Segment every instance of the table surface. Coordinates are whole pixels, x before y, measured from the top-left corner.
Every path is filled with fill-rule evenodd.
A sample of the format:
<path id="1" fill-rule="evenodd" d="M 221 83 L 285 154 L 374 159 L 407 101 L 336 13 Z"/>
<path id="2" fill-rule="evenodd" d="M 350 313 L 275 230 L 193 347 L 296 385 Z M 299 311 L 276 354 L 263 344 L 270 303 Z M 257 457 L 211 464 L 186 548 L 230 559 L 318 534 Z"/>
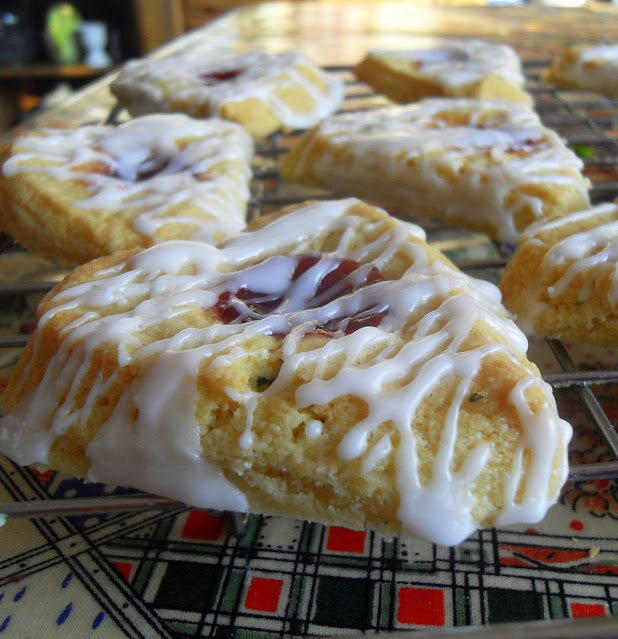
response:
<path id="1" fill-rule="evenodd" d="M 92 512 L 32 519 L 10 518 L 0 530 L 0 635 L 15 637 L 228 637 L 264 639 L 285 636 L 326 636 L 415 631 L 414 638 L 439 637 L 444 629 L 468 627 L 470 637 L 618 637 L 618 504 L 618 481 L 615 473 L 590 479 L 567 483 L 559 502 L 539 525 L 481 530 L 455 549 L 276 517 L 251 516 L 243 533 L 235 535 L 228 516 L 178 506 L 144 511 Z M 618 156 L 618 103 L 598 97 L 545 87 L 539 74 L 554 54 L 570 43 L 618 40 L 618 8 L 605 3 L 572 10 L 530 5 L 518 7 L 442 6 L 409 3 L 282 2 L 242 7 L 154 52 L 158 56 L 206 42 L 214 52 L 297 49 L 343 76 L 363 107 L 381 100 L 356 85 L 348 69 L 370 48 L 415 46 L 426 36 L 475 36 L 512 43 L 525 62 L 527 78 L 541 116 L 573 144 L 585 149 L 586 169 L 594 182 L 596 199 L 615 197 Z M 41 283 L 57 280 L 64 271 L 25 252 L 8 250 L 0 256 L 0 334 L 10 340 L 0 351 L 0 384 L 4 382 L 20 350 L 10 342 L 31 330 Z M 618 418 L 618 387 L 613 383 L 582 390 L 569 387 L 555 390 L 560 409 L 576 430 L 571 463 L 597 464 L 613 458 L 588 415 L 590 402 L 598 406 L 612 430 Z M 0 500 L 9 503 L 37 500 L 122 495 L 128 491 L 98 485 L 90 486 L 53 472 L 19 468 L 7 460 L 0 461 Z M 81 91 L 64 104 L 11 131 L 9 137 L 33 125 L 71 126 L 105 120 L 115 105 L 108 88 L 112 73 Z M 530 356 L 546 375 L 559 375 L 565 369 L 603 371 L 616 369 L 617 351 L 532 341 Z M 273 176 L 273 163 L 286 140 L 277 137 L 262 144 L 256 180 L 260 187 L 258 214 L 295 195 Z M 499 258 L 496 247 L 481 236 L 453 237 L 437 228 L 428 234 L 457 261 Z"/>

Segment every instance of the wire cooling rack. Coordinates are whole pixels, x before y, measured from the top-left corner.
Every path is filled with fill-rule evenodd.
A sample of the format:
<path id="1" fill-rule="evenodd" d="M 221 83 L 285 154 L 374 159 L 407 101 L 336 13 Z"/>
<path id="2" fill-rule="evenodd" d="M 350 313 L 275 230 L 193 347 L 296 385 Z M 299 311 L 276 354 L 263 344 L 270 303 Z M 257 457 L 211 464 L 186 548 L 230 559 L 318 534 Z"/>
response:
<path id="1" fill-rule="evenodd" d="M 592 93 L 552 88 L 543 83 L 540 74 L 546 63 L 537 62 L 524 64 L 528 90 L 535 99 L 536 109 L 545 125 L 555 130 L 583 159 L 586 175 L 592 180 L 591 201 L 597 203 L 618 199 L 618 102 Z M 573 356 L 568 345 L 555 340 L 546 340 L 542 344 L 555 366 L 542 377 L 554 387 L 560 412 L 560 392 L 566 389 L 579 402 L 579 412 L 590 427 L 597 430 L 603 449 L 594 461 L 587 462 L 585 456 L 572 454 L 569 475 L 571 480 L 596 480 L 618 477 L 618 433 L 602 397 L 613 397 L 618 404 L 618 346 L 615 360 L 591 366 Z M 276 134 L 257 145 L 249 213 L 250 220 L 287 205 L 308 199 L 327 199 L 333 196 L 329 192 L 286 183 L 279 177 L 278 158 L 294 144 L 298 131 L 287 134 Z M 419 222 L 427 232 L 428 240 L 442 249 L 462 269 L 476 276 L 496 282 L 508 258 L 508 252 L 482 235 L 445 227 L 442 223 L 424 220 Z M 178 502 L 150 495 L 112 496 L 97 500 L 88 498 L 56 500 L 62 503 L 30 502 L 0 505 L 0 512 L 9 517 L 38 517 L 50 515 L 177 507 Z M 26 261 L 29 255 L 6 235 L 0 233 L 0 299 L 17 309 L 28 306 L 27 300 L 45 293 L 66 272 L 60 270 L 47 281 L 25 278 L 13 282 L 8 276 L 2 258 L 21 253 Z M 389 102 L 355 79 L 349 67 L 337 66 L 326 69 L 345 80 L 346 98 L 342 106 L 342 111 L 365 110 L 385 105 Z M 0 334 L 0 357 L 24 346 L 28 338 L 26 334 Z M 237 515 L 232 520 L 233 529 L 240 534 L 243 527 L 242 518 Z M 122 118 L 122 111 L 113 110 L 107 121 Z"/>

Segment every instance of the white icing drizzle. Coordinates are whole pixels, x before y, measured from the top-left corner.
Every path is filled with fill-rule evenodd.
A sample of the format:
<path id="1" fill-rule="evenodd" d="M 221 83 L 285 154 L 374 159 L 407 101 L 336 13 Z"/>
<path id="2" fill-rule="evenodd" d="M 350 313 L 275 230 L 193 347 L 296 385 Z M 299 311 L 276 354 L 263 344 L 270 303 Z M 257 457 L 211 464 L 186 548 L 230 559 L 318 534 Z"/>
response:
<path id="1" fill-rule="evenodd" d="M 305 427 L 305 433 L 306 437 L 310 440 L 319 438 L 322 433 L 323 427 L 323 423 L 320 421 L 315 419 L 308 422 Z"/>
<path id="2" fill-rule="evenodd" d="M 371 472 L 381 460 L 387 458 L 393 447 L 390 435 L 384 435 L 374 446 L 369 452 L 363 460 L 361 468 L 363 474 L 367 474 Z"/>
<path id="3" fill-rule="evenodd" d="M 519 235 L 513 216 L 522 206 L 528 206 L 537 219 L 547 213 L 547 202 L 533 190 L 521 192 L 508 203 L 506 199 L 515 187 L 526 185 L 554 185 L 559 188 L 574 187 L 581 195 L 583 206 L 588 202 L 589 181 L 581 175 L 582 161 L 568 148 L 557 134 L 543 126 L 534 110 L 521 104 L 490 100 L 431 98 L 408 105 L 388 107 L 362 112 L 342 114 L 324 120 L 299 142 L 300 151 L 286 157 L 283 162 L 284 175 L 300 179 L 309 176 L 340 194 L 352 194 L 389 205 L 399 206 L 408 213 L 434 212 L 442 217 L 462 216 L 475 228 L 485 221 L 495 228 L 495 237 L 501 241 L 516 242 Z M 462 114 L 469 118 L 469 125 L 447 125 L 448 116 Z M 457 176 L 454 182 L 444 179 L 443 168 Z M 418 163 L 411 169 L 408 162 L 413 160 Z M 487 166 L 483 165 L 482 157 L 488 158 Z"/>
<path id="4" fill-rule="evenodd" d="M 299 52 L 291 51 L 275 54 L 264 51 L 252 51 L 243 54 L 209 55 L 199 52 L 187 52 L 161 59 L 132 60 L 126 63 L 111 85 L 111 90 L 122 98 L 131 113 L 138 114 L 164 110 L 179 110 L 179 103 L 190 114 L 220 115 L 223 104 L 254 98 L 266 105 L 286 128 L 308 128 L 321 119 L 335 112 L 343 99 L 343 83 L 337 77 L 322 71 Z M 291 87 L 299 87 L 307 93 L 310 99 L 303 110 L 295 109 L 281 97 Z M 315 84 L 302 71 L 302 67 L 311 69 L 325 85 L 325 90 Z M 222 77 L 221 81 L 207 79 L 213 75 Z M 225 74 L 237 72 L 237 76 L 225 78 Z"/>
<path id="5" fill-rule="evenodd" d="M 572 430 L 559 418 L 551 391 L 532 366 L 527 370 L 517 357 L 526 352 L 527 340 L 506 315 L 495 286 L 474 280 L 440 261 L 429 265 L 419 229 L 404 223 L 383 230 L 372 244 L 353 248 L 354 231 L 371 225 L 349 211 L 355 199 L 308 204 L 254 232 L 239 233 L 217 248 L 194 242 L 167 242 L 138 253 L 118 267 L 99 273 L 95 280 L 65 290 L 56 297 L 57 305 L 40 318 L 40 327 L 63 310 L 79 305 L 89 309 L 85 317 L 66 327 L 62 346 L 49 362 L 42 383 L 0 423 L 0 449 L 23 464 L 46 462 L 50 444 L 72 424 L 79 422 L 120 373 L 94 382 L 87 405 L 77 411 L 73 406 L 75 394 L 97 348 L 109 342 L 117 345 L 120 366 L 139 367 L 139 377 L 123 391 L 111 417 L 103 424 L 87 449 L 91 480 L 130 484 L 204 507 L 241 510 L 247 507 L 245 497 L 202 456 L 196 415 L 196 379 L 204 363 L 212 370 L 246 358 L 268 357 L 243 347 L 254 336 L 280 334 L 282 366 L 275 380 L 263 392 L 224 390 L 245 414 L 245 431 L 237 445 L 250 450 L 255 438 L 251 423 L 259 402 L 289 388 L 301 367 L 313 375 L 294 390 L 298 409 L 323 404 L 352 393 L 367 404 L 367 416 L 348 430 L 337 448 L 342 462 L 362 457 L 362 473 L 370 474 L 390 455 L 395 455 L 400 506 L 398 514 L 404 534 L 447 544 L 459 543 L 475 530 L 473 489 L 491 456 L 492 442 L 479 442 L 456 472 L 452 467 L 460 413 L 486 357 L 500 354 L 519 364 L 524 376 L 509 396 L 522 422 L 523 432 L 516 457 L 529 453 L 531 469 L 525 479 L 517 460 L 505 486 L 505 506 L 500 521 L 537 521 L 558 495 L 547 487 L 556 455 L 564 451 Z M 175 314 L 181 315 L 188 308 L 212 308 L 223 293 L 239 291 L 242 287 L 283 300 L 270 314 L 250 313 L 238 299 L 240 317 L 251 321 L 184 329 L 175 336 L 142 345 L 139 335 Z M 455 396 L 445 418 L 431 479 L 421 484 L 414 417 L 425 397 L 447 379 L 459 379 Z M 321 276 L 343 259 L 381 266 L 385 255 L 406 251 L 415 262 L 401 278 L 362 284 L 367 271 L 359 268 L 349 276 L 356 290 L 319 306 Z M 334 233 L 340 243 L 291 283 L 300 256 L 310 253 L 312 239 L 325 232 Z M 496 329 L 504 341 L 469 349 L 463 344 L 477 321 Z M 311 351 L 298 348 L 304 335 L 334 320 L 333 338 Z M 382 312 L 379 323 L 345 333 L 343 319 L 359 313 Z M 399 339 L 402 327 L 431 300 L 433 311 L 424 313 L 407 341 Z M 390 434 L 384 434 L 370 447 L 370 435 L 386 421 L 398 432 L 400 443 L 394 450 Z M 541 414 L 533 414 L 526 396 L 526 389 L 540 390 L 545 401 Z M 304 426 L 307 439 L 319 438 L 327 426 L 313 419 Z M 339 362 L 336 374 L 325 376 L 331 362 Z M 121 305 L 113 315 L 106 315 L 112 300 Z M 35 353 L 41 346 L 39 332 L 34 337 Z"/>
<path id="6" fill-rule="evenodd" d="M 587 230 L 570 234 L 548 248 L 538 270 L 538 281 L 543 282 L 550 299 L 557 299 L 570 287 L 577 276 L 586 272 L 611 272 L 611 284 L 607 293 L 607 300 L 611 308 L 618 308 L 618 203 L 604 203 L 585 210 L 555 218 L 549 221 L 540 221 L 528 228 L 522 236 L 522 242 L 541 242 L 539 234 L 552 230 L 556 231 L 570 224 L 575 224 L 588 220 L 596 220 L 596 224 Z M 537 300 L 528 313 L 520 319 L 528 328 L 532 328 L 535 320 L 548 305 L 541 300 Z M 578 294 L 578 302 L 585 302 L 591 294 L 591 282 L 581 288 Z M 557 279 L 551 275 L 557 267 L 565 269 Z"/>
<path id="7" fill-rule="evenodd" d="M 393 50 L 377 49 L 369 52 L 368 57 L 384 57 L 393 58 L 412 63 L 418 62 L 421 66 L 417 69 L 418 73 L 438 78 L 445 86 L 454 88 L 478 82 L 488 74 L 498 75 L 516 86 L 523 87 L 525 80 L 522 72 L 520 59 L 514 49 L 508 45 L 476 39 L 440 39 L 429 47 L 409 50 Z"/>
<path id="8" fill-rule="evenodd" d="M 526 400 L 526 392 L 535 385 L 533 378 L 528 377 L 519 381 L 512 390 L 510 395 L 524 429 L 522 446 L 514 456 L 512 469 L 507 482 L 507 493 L 506 498 L 512 507 L 503 511 L 497 519 L 498 525 L 507 525 L 523 521 L 538 522 L 545 514 L 547 507 L 544 497 L 531 487 L 545 484 L 550 478 L 551 469 L 540 455 L 532 455 L 527 472 L 526 489 L 521 501 L 515 503 L 515 490 L 523 476 L 523 458 L 525 450 L 538 450 L 547 446 L 546 450 L 555 450 L 560 443 L 561 434 L 560 429 L 544 429 L 547 420 L 554 420 L 552 407 L 547 402 L 537 414 L 533 411 Z M 561 473 L 566 478 L 568 471 L 567 459 L 564 455 Z"/>
<path id="9" fill-rule="evenodd" d="M 618 68 L 618 43 L 612 44 L 600 44 L 588 47 L 582 50 L 580 58 L 581 64 L 594 60 L 600 60 L 610 62 L 614 65 L 613 66 Z"/>
<path id="10" fill-rule="evenodd" d="M 553 74 L 571 85 L 600 91 L 609 95 L 618 97 L 618 43 L 600 44 L 577 48 L 577 53 L 574 57 L 570 55 L 558 59 L 551 69 Z"/>
<path id="11" fill-rule="evenodd" d="M 228 235 L 244 228 L 246 203 L 249 197 L 250 163 L 253 153 L 253 140 L 239 125 L 221 120 L 196 120 L 181 114 L 161 114 L 134 119 L 118 126 L 96 125 L 72 129 L 44 129 L 17 141 L 12 155 L 4 165 L 4 175 L 9 177 L 21 172 L 33 172 L 46 174 L 67 182 L 78 179 L 89 191 L 89 196 L 73 203 L 85 212 L 107 211 L 132 212 L 131 226 L 134 230 L 156 242 L 160 228 L 171 222 L 187 226 L 186 238 L 210 242 L 219 241 Z M 109 168 L 109 174 L 79 168 L 97 162 Z M 182 214 L 169 214 L 178 206 L 185 207 Z M 235 166 L 220 170 L 224 162 L 233 162 Z M 207 179 L 200 180 L 195 176 L 209 172 Z M 190 143 L 181 148 L 179 143 L 191 139 Z M 197 212 L 189 211 L 187 206 L 196 207 Z"/>

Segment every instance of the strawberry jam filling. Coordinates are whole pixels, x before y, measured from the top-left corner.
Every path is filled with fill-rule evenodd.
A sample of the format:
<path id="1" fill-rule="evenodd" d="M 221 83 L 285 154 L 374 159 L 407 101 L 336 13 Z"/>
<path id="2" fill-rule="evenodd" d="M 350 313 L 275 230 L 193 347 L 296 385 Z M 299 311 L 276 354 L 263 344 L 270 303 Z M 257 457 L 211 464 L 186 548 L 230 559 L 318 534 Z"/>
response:
<path id="1" fill-rule="evenodd" d="M 231 80 L 237 77 L 243 70 L 231 70 L 229 71 L 224 71 L 201 74 L 199 77 L 209 85 L 212 85 Z"/>
<path id="2" fill-rule="evenodd" d="M 298 280 L 314 267 L 320 267 L 322 255 L 302 255 L 297 257 L 297 262 L 290 278 L 288 289 L 281 294 L 267 294 L 254 291 L 242 286 L 235 290 L 226 290 L 220 294 L 215 307 L 223 324 L 243 323 L 260 319 L 265 316 L 279 311 L 286 312 L 283 308 Z M 331 268 L 322 273 L 314 282 L 313 295 L 305 301 L 305 309 L 318 308 L 334 300 L 386 279 L 378 269 L 349 259 L 343 259 L 331 264 Z M 367 326 L 378 326 L 389 311 L 386 307 L 377 311 L 373 309 L 365 309 L 349 317 L 338 317 L 325 324 L 315 327 L 311 334 L 330 336 L 337 332 L 348 334 Z"/>
<path id="3" fill-rule="evenodd" d="M 148 157 L 136 165 L 131 163 L 123 164 L 119 162 L 115 169 L 107 163 L 102 161 L 95 161 L 89 162 L 73 167 L 73 171 L 79 172 L 94 173 L 120 179 L 126 182 L 139 182 L 148 180 L 158 175 L 170 166 L 171 158 L 167 155 L 159 153 L 155 149 Z"/>
<path id="4" fill-rule="evenodd" d="M 508 147 L 505 151 L 509 154 L 524 157 L 531 153 L 540 151 L 549 148 L 549 144 L 547 140 L 543 138 L 536 139 L 528 138 L 518 142 Z"/>
<path id="5" fill-rule="evenodd" d="M 170 158 L 164 155 L 158 154 L 154 154 L 137 166 L 134 174 L 133 181 L 138 182 L 150 179 L 165 170 L 170 165 Z"/>

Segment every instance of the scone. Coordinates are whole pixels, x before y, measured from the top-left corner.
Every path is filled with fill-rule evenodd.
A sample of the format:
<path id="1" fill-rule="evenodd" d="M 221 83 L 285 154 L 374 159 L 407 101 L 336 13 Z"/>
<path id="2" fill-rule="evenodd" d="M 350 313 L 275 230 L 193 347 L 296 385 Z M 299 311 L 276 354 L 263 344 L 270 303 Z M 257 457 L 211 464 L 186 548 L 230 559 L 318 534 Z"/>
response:
<path id="1" fill-rule="evenodd" d="M 537 114 L 527 106 L 511 102 L 469 99 L 433 98 L 412 104 L 338 115 L 327 119 L 303 135 L 282 159 L 281 173 L 285 178 L 313 186 L 328 188 L 335 194 L 357 196 L 395 209 L 398 215 L 440 219 L 446 223 L 484 232 L 500 242 L 515 243 L 521 231 L 533 221 L 558 211 L 565 212 L 588 207 L 590 182 L 582 176 L 583 163 L 565 144 L 556 133 L 542 125 Z"/>
<path id="2" fill-rule="evenodd" d="M 396 102 L 405 103 L 432 96 L 466 97 L 511 100 L 531 105 L 532 99 L 525 89 L 525 80 L 518 55 L 513 48 L 508 45 L 476 39 L 438 39 L 429 46 L 405 50 L 390 50 L 378 49 L 369 51 L 353 70 L 356 77 Z"/>
<path id="3" fill-rule="evenodd" d="M 590 90 L 598 92 L 614 98 L 618 97 L 618 43 L 613 44 L 581 45 L 569 47 L 555 59 L 544 75 L 545 80 L 562 87 Z"/>
<path id="4" fill-rule="evenodd" d="M 196 239 L 215 243 L 245 227 L 254 141 L 240 125 L 219 119 L 197 120 L 182 114 L 163 114 L 140 118 L 118 125 L 95 125 L 72 129 L 42 129 L 16 140 L 3 167 L 3 177 L 0 181 L 0 227 L 30 250 L 59 264 L 76 265 L 120 249 L 149 246 L 169 239 Z"/>
<path id="5" fill-rule="evenodd" d="M 239 123 L 255 137 L 264 137 L 276 131 L 309 128 L 325 117 L 335 112 L 343 99 L 343 83 L 339 78 L 323 71 L 299 52 L 293 51 L 276 54 L 260 51 L 214 57 L 195 50 L 160 59 L 131 60 L 124 65 L 110 87 L 118 102 L 134 115 L 156 112 L 184 112 L 196 117 L 218 117 Z"/>
<path id="6" fill-rule="evenodd" d="M 528 334 L 565 340 L 610 346 L 618 346 L 618 203 L 605 203 L 589 209 L 541 221 L 529 227 L 522 235 L 518 246 L 502 277 L 500 284 L 505 304 L 516 316 L 518 325 Z"/>
<path id="7" fill-rule="evenodd" d="M 558 416 L 552 392 L 526 357 L 527 340 L 505 314 L 496 286 L 467 277 L 424 241 L 421 229 L 353 199 L 304 204 L 257 220 L 218 247 L 195 242 L 168 242 L 140 252 L 121 252 L 78 268 L 44 300 L 39 310 L 39 324 L 2 397 L 4 417 L 0 423 L 0 450 L 20 464 L 42 463 L 96 480 L 136 487 L 205 508 L 272 513 L 359 528 L 367 521 L 373 529 L 455 545 L 481 526 L 539 521 L 558 494 L 567 472 L 566 450 L 571 428 Z"/>

